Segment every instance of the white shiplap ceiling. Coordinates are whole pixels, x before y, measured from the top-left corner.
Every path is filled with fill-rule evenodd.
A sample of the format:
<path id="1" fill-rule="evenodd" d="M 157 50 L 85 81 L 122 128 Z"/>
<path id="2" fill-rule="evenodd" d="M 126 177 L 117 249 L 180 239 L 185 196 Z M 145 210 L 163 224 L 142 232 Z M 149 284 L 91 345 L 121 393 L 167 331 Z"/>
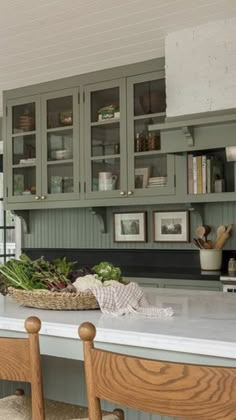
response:
<path id="1" fill-rule="evenodd" d="M 132 63 L 163 56 L 164 52 L 164 39 L 167 34 L 183 28 L 197 25 L 211 21 L 229 18 L 236 15 L 236 0 L 0 0 L 0 91 L 26 85 L 115 66 Z"/>

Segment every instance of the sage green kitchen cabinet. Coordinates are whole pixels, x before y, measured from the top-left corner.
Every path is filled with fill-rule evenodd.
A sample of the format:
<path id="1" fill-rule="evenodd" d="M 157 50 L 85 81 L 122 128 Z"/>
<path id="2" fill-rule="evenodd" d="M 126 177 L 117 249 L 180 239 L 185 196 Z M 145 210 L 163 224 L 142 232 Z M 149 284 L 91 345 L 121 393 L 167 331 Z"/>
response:
<path id="1" fill-rule="evenodd" d="M 154 278 L 130 277 L 125 280 L 137 282 L 141 287 L 153 287 L 162 288 L 181 289 L 200 290 L 219 291 L 223 291 L 222 284 L 220 280 L 204 280 L 182 279 L 176 279 L 158 278 Z"/>
<path id="2" fill-rule="evenodd" d="M 76 88 L 56 92 L 48 93 L 41 96 L 42 114 L 42 191 L 46 201 L 60 201 L 78 199 L 80 198 L 80 133 L 79 135 L 80 116 L 78 100 L 80 91 Z"/>
<path id="3" fill-rule="evenodd" d="M 41 142 L 41 129 L 40 96 L 36 95 L 34 96 L 8 101 L 7 140 L 6 146 L 7 150 L 6 156 L 7 158 L 7 201 L 14 203 L 19 203 L 26 202 L 30 204 L 42 196 L 42 188 L 41 179 L 42 175 L 41 164 L 42 157 Z"/>
<path id="4" fill-rule="evenodd" d="M 164 121 L 166 113 L 165 78 L 164 71 L 158 71 L 134 76 L 127 79 L 127 137 L 129 164 L 128 165 L 128 194 L 134 197 L 146 197 L 162 195 L 170 195 L 175 194 L 175 160 L 173 155 L 160 153 L 160 131 L 149 132 L 149 125 L 160 123 Z"/>
<path id="5" fill-rule="evenodd" d="M 7 159 L 7 203 L 26 203 L 29 209 L 34 202 L 32 209 L 39 202 L 61 201 L 75 199 L 79 199 L 79 181 L 80 177 L 78 164 L 79 158 L 79 129 L 78 88 L 37 95 L 9 101 L 8 106 L 6 153 Z M 76 166 L 74 163 L 76 158 Z"/>
<path id="6" fill-rule="evenodd" d="M 139 205 L 150 205 L 220 201 L 235 201 L 236 183 L 236 163 L 226 161 L 225 146 L 232 146 L 235 141 L 236 118 L 234 114 L 225 112 L 206 114 L 192 120 L 166 119 L 165 84 L 163 60 L 150 60 L 149 62 L 100 71 L 4 92 L 4 129 L 5 157 L 4 161 L 5 183 L 5 208 L 12 210 L 24 210 L 49 208 L 96 207 Z M 188 190 L 188 155 L 206 153 L 224 157 L 224 169 L 227 188 L 225 193 L 197 194 L 190 194 Z"/>
<path id="7" fill-rule="evenodd" d="M 85 149 L 86 172 L 85 177 L 85 199 L 123 198 L 123 202 L 132 203 L 131 198 L 155 197 L 159 195 L 166 195 L 175 194 L 174 178 L 175 174 L 175 158 L 171 155 L 164 155 L 159 153 L 159 136 L 149 136 L 148 125 L 152 122 L 162 121 L 165 115 L 166 104 L 165 99 L 165 86 L 164 71 L 159 71 L 116 80 L 85 86 L 85 136 L 86 140 Z"/>
<path id="8" fill-rule="evenodd" d="M 126 140 L 126 97 L 125 78 L 85 86 L 85 161 L 86 165 L 85 170 L 85 198 L 91 199 L 106 198 L 120 198 L 126 188 L 127 182 Z"/>
<path id="9" fill-rule="evenodd" d="M 220 281 L 216 280 L 187 280 L 171 279 L 165 280 L 163 279 L 160 287 L 175 289 L 186 289 L 193 290 L 218 291 L 222 291 L 222 284 Z"/>
<path id="10" fill-rule="evenodd" d="M 149 130 L 154 133 L 156 131 L 161 133 L 160 152 L 164 154 L 170 152 L 179 156 L 181 153 L 184 159 L 182 170 L 182 175 L 185 180 L 184 187 L 182 191 L 184 202 L 207 202 L 230 201 L 235 201 L 236 185 L 236 167 L 235 158 L 230 157 L 231 153 L 230 148 L 235 146 L 236 115 L 235 110 L 217 111 L 200 114 L 193 116 L 187 116 L 180 118 L 167 118 L 165 122 L 149 125 Z M 216 173 L 216 180 L 222 180 L 222 187 L 216 188 L 214 185 L 209 189 L 205 187 L 202 191 L 193 192 L 189 186 L 190 173 L 188 164 L 190 156 L 203 156 L 208 167 L 208 162 L 218 161 L 222 166 L 221 173 Z M 206 177 L 208 177 L 208 170 L 205 165 L 206 173 Z M 204 171 L 203 166 L 202 162 L 202 171 Z M 210 167 L 209 172 L 212 172 Z"/>

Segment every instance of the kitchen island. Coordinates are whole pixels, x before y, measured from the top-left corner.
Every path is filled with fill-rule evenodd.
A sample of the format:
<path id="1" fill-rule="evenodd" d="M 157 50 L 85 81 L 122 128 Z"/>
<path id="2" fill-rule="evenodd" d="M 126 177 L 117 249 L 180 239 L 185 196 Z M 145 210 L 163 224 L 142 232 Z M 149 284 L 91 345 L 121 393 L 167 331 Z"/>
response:
<path id="1" fill-rule="evenodd" d="M 21 307 L 13 302 L 10 298 L 1 296 L 0 305 L 0 323 L 1 335 L 14 336 L 24 333 L 24 319 L 31 315 L 38 316 L 42 321 L 42 328 L 40 334 L 41 353 L 43 354 L 44 376 L 46 395 L 51 398 L 59 398 L 69 401 L 75 401 L 78 393 L 80 397 L 79 403 L 84 403 L 84 391 L 82 370 L 82 344 L 78 337 L 77 331 L 79 324 L 85 321 L 93 322 L 96 326 L 97 332 L 96 342 L 99 347 L 125 353 L 144 356 L 157 359 L 195 363 L 202 363 L 229 366 L 236 366 L 236 296 L 225 293 L 206 291 L 174 290 L 168 289 L 146 288 L 145 292 L 150 303 L 155 305 L 172 306 L 175 312 L 174 316 L 170 318 L 158 318 L 152 319 L 138 315 L 130 315 L 115 317 L 102 314 L 99 310 L 83 311 L 47 311 Z M 145 415 L 139 417 L 132 411 L 128 409 L 126 419 L 146 419 Z M 151 419 L 161 419 L 157 415 Z M 61 379 L 63 374 L 64 384 Z"/>

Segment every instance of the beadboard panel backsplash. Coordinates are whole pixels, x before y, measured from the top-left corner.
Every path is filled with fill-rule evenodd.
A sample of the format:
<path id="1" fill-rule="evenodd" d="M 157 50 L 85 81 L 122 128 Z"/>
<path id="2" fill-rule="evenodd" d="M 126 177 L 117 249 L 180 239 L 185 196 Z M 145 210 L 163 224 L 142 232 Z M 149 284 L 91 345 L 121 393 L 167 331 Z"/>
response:
<path id="1" fill-rule="evenodd" d="M 159 206 L 117 207 L 107 208 L 107 233 L 101 233 L 101 226 L 98 217 L 92 214 L 90 210 L 86 208 L 70 209 L 35 210 L 30 212 L 30 220 L 29 233 L 23 235 L 23 247 L 28 248 L 100 248 L 161 249 L 190 249 L 196 247 L 191 243 L 155 243 L 153 240 L 153 210 L 183 210 L 183 207 L 174 205 L 172 206 Z M 113 239 L 113 212 L 128 212 L 131 211 L 147 211 L 147 243 L 116 243 Z M 236 203 L 210 203 L 203 206 L 204 219 L 203 222 L 200 215 L 196 210 L 190 211 L 190 231 L 191 241 L 195 234 L 195 228 L 202 223 L 211 225 L 212 231 L 208 238 L 215 239 L 216 229 L 219 224 L 236 224 Z M 232 236 L 226 243 L 225 249 L 236 249 L 236 234 L 234 231 Z"/>

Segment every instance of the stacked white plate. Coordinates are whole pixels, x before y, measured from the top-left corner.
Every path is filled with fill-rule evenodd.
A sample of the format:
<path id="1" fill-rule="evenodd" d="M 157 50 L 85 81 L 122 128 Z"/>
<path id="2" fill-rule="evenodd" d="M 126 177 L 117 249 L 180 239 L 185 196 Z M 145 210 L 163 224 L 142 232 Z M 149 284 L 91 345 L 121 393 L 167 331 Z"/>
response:
<path id="1" fill-rule="evenodd" d="M 148 182 L 148 186 L 147 187 L 149 188 L 161 186 L 165 186 L 167 182 L 167 177 L 163 177 L 159 176 L 161 177 L 150 177 Z"/>

